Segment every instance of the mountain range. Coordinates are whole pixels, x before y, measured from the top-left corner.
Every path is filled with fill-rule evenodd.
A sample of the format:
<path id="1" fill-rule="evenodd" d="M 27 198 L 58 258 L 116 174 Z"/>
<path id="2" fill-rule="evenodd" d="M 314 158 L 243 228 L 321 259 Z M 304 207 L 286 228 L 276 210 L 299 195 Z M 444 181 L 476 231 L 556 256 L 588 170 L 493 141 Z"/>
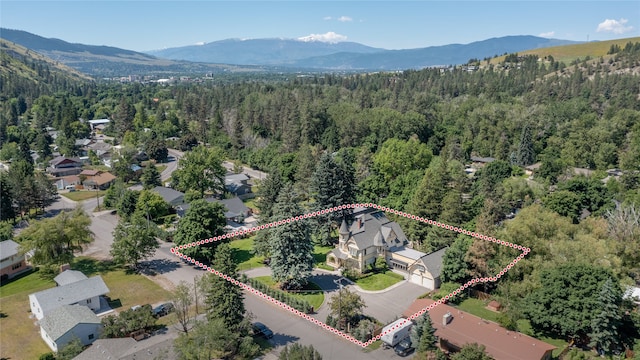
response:
<path id="1" fill-rule="evenodd" d="M 85 73 L 96 76 L 115 76 L 119 75 L 163 73 L 170 74 L 204 72 L 210 73 L 244 71 L 334 71 L 338 70 L 355 71 L 379 71 L 415 69 L 431 66 L 462 64 L 473 58 L 479 59 L 526 50 L 577 43 L 573 41 L 553 39 L 525 35 L 494 38 L 467 44 L 455 44 L 414 49 L 390 50 L 376 48 L 353 42 L 343 42 L 331 43 L 290 39 L 256 39 L 250 40 L 230 39 L 195 45 L 151 51 L 144 53 L 107 46 L 76 44 L 53 38 L 47 38 L 24 31 L 1 28 L 0 33 L 1 38 L 28 48 Z"/>

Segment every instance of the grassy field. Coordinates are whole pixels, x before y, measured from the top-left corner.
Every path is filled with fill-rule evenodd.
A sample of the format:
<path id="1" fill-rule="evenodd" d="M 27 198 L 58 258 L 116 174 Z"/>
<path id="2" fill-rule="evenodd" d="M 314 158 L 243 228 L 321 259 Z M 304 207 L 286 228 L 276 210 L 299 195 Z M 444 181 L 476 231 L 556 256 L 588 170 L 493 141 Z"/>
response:
<path id="1" fill-rule="evenodd" d="M 325 264 L 326 256 L 330 251 L 334 249 L 334 247 L 332 246 L 325 246 L 315 245 L 314 248 L 313 256 L 315 265 L 320 268 L 327 270 L 335 270 L 332 268 Z"/>
<path id="2" fill-rule="evenodd" d="M 156 165 L 156 167 L 159 173 L 161 173 L 169 166 L 165 165 L 161 164 L 162 165 Z"/>
<path id="3" fill-rule="evenodd" d="M 640 37 L 633 38 L 629 38 L 614 40 L 590 42 L 588 43 L 568 45 L 545 48 L 529 50 L 517 53 L 520 55 L 537 55 L 541 58 L 550 55 L 557 61 L 568 63 L 578 58 L 583 59 L 587 56 L 594 58 L 607 55 L 607 53 L 612 45 L 619 45 L 622 49 L 629 42 L 640 42 Z M 504 61 L 504 55 L 491 60 L 491 63 L 496 64 Z"/>
<path id="4" fill-rule="evenodd" d="M 230 246 L 233 250 L 233 256 L 234 260 L 238 263 L 238 271 L 246 270 L 258 267 L 265 266 L 262 262 L 265 258 L 261 256 L 256 256 L 252 254 L 254 240 L 255 236 L 249 237 L 249 238 L 233 240 L 230 244 Z"/>
<path id="5" fill-rule="evenodd" d="M 306 300 L 314 309 L 318 309 L 324 301 L 324 295 L 321 291 L 313 293 L 289 293 L 299 299 Z M 259 277 L 256 277 L 257 280 L 267 285 L 272 288 L 279 290 L 275 281 L 269 276 L 263 276 Z M 315 283 L 309 282 L 305 289 L 306 290 L 321 290 L 321 288 L 317 285 Z"/>
<path id="6" fill-rule="evenodd" d="M 29 319 L 29 310 L 28 295 L 55 286 L 54 281 L 41 279 L 36 271 L 26 276 L 0 287 L 0 329 L 0 358 L 21 359 L 37 359 L 39 355 L 50 351 L 40 336 L 38 327 L 34 325 L 35 319 Z M 128 273 L 106 262 L 100 262 L 86 257 L 76 259 L 71 268 L 84 272 L 87 277 L 100 274 L 110 290 L 108 294 L 112 300 L 111 304 L 116 310 L 125 309 L 135 305 L 150 304 L 166 301 L 169 297 L 169 293 L 144 276 Z"/>
<path id="7" fill-rule="evenodd" d="M 28 299 L 28 295 L 32 293 L 54 287 L 55 283 L 50 280 L 44 280 L 39 277 L 36 271 L 30 274 L 0 287 L 0 330 L 0 358 L 5 358 L 14 360 L 19 359 L 37 359 L 41 354 L 51 351 L 40 336 L 39 329 L 34 323 L 36 318 L 29 319 L 30 309 Z"/>
<path id="8" fill-rule="evenodd" d="M 61 195 L 66 197 L 71 200 L 76 201 L 81 201 L 86 200 L 92 198 L 96 198 L 96 191 L 73 191 L 75 192 L 62 193 Z M 105 192 L 106 191 L 98 191 L 98 197 L 104 196 Z"/>
<path id="9" fill-rule="evenodd" d="M 373 291 L 382 290 L 387 288 L 403 280 L 403 276 L 398 274 L 388 271 L 384 273 L 379 273 L 373 274 L 364 278 L 359 279 L 354 282 L 364 290 Z"/>

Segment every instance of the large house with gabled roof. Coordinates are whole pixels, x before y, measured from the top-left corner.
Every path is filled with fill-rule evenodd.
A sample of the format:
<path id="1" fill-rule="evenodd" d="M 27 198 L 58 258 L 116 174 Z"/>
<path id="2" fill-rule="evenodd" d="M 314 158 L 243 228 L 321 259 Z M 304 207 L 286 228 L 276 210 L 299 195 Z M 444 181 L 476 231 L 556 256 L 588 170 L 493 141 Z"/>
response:
<path id="1" fill-rule="evenodd" d="M 442 265 L 442 259 L 445 249 L 441 249 L 429 255 L 411 248 L 411 244 L 398 223 L 389 220 L 382 211 L 363 208 L 356 208 L 353 213 L 354 221 L 349 227 L 344 219 L 339 230 L 339 244 L 327 255 L 326 263 L 337 269 L 349 269 L 364 272 L 375 263 L 378 257 L 384 258 L 389 268 L 402 275 L 409 281 L 430 289 L 437 289 L 440 285 L 440 273 Z"/>
<path id="2" fill-rule="evenodd" d="M 89 345 L 99 338 L 102 331 L 102 326 L 101 321 L 95 313 L 86 306 L 78 305 L 64 305 L 51 311 L 39 321 L 41 337 L 52 350 L 56 352 L 77 337 L 81 341 L 83 345 Z"/>

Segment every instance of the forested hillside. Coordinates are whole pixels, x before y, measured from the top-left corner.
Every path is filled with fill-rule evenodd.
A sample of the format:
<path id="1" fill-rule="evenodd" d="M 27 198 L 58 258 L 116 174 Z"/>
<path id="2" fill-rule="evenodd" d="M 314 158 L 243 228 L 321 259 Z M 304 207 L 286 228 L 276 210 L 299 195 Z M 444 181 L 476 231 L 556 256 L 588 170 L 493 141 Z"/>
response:
<path id="1" fill-rule="evenodd" d="M 631 348 L 640 328 L 640 317 L 621 301 L 622 287 L 640 280 L 640 78 L 630 70 L 640 66 L 640 43 L 617 48 L 610 59 L 591 59 L 567 65 L 533 56 L 508 56 L 502 64 L 478 70 L 465 67 L 343 76 L 335 75 L 296 77 L 283 81 L 249 80 L 172 86 L 131 84 L 104 85 L 40 83 L 21 76 L 2 73 L 2 111 L 0 121 L 0 160 L 31 163 L 30 149 L 40 155 L 40 163 L 51 158 L 53 141 L 44 129 L 51 126 L 60 133 L 55 142 L 61 154 L 75 155 L 74 140 L 88 136 L 87 124 L 77 119 L 111 118 L 107 133 L 126 148 L 144 150 L 156 141 L 187 151 L 199 142 L 222 149 L 228 158 L 238 159 L 292 184 L 308 210 L 319 202 L 317 180 L 321 156 L 327 152 L 336 158 L 327 167 L 340 167 L 340 184 L 354 184 L 353 196 L 360 201 L 373 202 L 493 236 L 532 248 L 531 253 L 497 283 L 477 287 L 501 298 L 507 309 L 503 323 L 517 329 L 525 320 L 536 334 L 585 342 L 604 333 L 596 317 L 602 314 L 598 304 L 608 301 L 615 307 L 616 349 Z M 475 276 L 491 276 L 518 254 L 510 250 L 415 223 L 400 222 L 416 248 L 429 251 L 450 245 L 451 252 L 442 274 L 447 281 L 462 283 Z M 556 314 L 545 301 L 556 298 L 567 300 Z M 572 293 L 562 283 L 579 284 L 580 291 Z M 601 290 L 609 278 L 610 300 Z M 574 298 L 590 298 L 578 307 Z M 14 191 L 12 200 L 17 201 L 22 193 Z M 581 283 L 587 277 L 595 280 Z"/>

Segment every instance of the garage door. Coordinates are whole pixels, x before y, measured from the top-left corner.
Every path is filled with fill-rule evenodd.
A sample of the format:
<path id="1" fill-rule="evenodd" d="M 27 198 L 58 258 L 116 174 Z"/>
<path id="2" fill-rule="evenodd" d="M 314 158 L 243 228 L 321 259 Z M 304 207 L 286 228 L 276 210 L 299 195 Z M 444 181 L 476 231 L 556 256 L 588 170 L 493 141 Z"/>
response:
<path id="1" fill-rule="evenodd" d="M 420 273 L 412 273 L 410 279 L 411 282 L 425 287 L 429 289 L 434 289 L 434 285 L 433 280 L 422 276 Z"/>

